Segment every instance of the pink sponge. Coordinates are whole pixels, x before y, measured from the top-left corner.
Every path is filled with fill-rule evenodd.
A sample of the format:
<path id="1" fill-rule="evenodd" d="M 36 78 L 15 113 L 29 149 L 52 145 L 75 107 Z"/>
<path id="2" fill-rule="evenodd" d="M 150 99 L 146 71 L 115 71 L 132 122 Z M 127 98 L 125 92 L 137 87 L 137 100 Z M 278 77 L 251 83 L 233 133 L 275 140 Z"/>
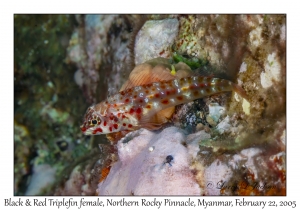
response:
<path id="1" fill-rule="evenodd" d="M 191 156 L 187 148 L 182 143 L 186 137 L 179 128 L 169 127 L 158 133 L 153 132 L 143 129 L 131 134 L 118 142 L 118 151 L 119 159 L 112 167 L 109 174 L 106 179 L 98 185 L 98 194 L 101 195 L 186 195 L 199 195 L 201 191 L 193 173 L 190 168 L 191 160 Z M 174 159 L 170 158 L 171 155 Z"/>

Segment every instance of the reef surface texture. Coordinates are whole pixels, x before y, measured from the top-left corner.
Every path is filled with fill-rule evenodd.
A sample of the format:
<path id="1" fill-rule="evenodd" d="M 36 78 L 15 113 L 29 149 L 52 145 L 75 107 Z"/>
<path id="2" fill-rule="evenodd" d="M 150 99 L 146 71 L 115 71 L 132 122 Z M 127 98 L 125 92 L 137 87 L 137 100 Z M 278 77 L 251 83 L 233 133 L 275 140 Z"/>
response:
<path id="1" fill-rule="evenodd" d="M 127 143 L 118 142 L 118 151 L 119 161 L 113 165 L 110 173 L 105 181 L 99 184 L 98 194 L 124 194 L 128 193 L 141 194 L 194 194 L 195 191 L 186 191 L 177 180 L 177 176 L 170 177 L 166 168 L 171 172 L 177 168 L 183 167 L 177 175 L 182 177 L 182 182 L 191 182 L 196 180 L 200 188 L 199 193 L 205 195 L 285 195 L 285 59 L 285 17 L 280 15 L 215 15 L 191 16 L 178 16 L 179 26 L 178 30 L 169 30 L 169 26 L 176 22 L 171 19 L 152 21 L 145 24 L 138 35 L 135 50 L 136 55 L 148 55 L 147 59 L 163 56 L 167 58 L 172 58 L 167 49 L 174 53 L 185 55 L 207 61 L 206 65 L 194 68 L 195 72 L 211 75 L 224 75 L 239 84 L 246 92 L 249 98 L 243 99 L 235 93 L 209 97 L 178 107 L 173 122 L 185 130 L 190 136 L 179 135 L 175 138 L 177 131 L 167 136 L 168 128 L 162 130 L 158 137 L 153 137 L 151 132 L 140 135 Z M 154 31 L 162 25 L 166 28 L 165 33 L 174 33 L 175 39 L 169 48 L 165 46 L 159 50 L 156 46 L 163 46 L 158 42 L 165 39 L 160 36 L 161 32 L 150 35 L 144 31 Z M 164 165 L 163 169 L 157 170 L 167 155 L 166 150 L 160 148 L 173 148 L 174 165 L 170 166 Z M 196 130 L 206 132 L 209 137 L 203 141 L 199 136 L 190 144 L 188 140 Z M 155 150 L 149 152 L 148 148 L 152 146 L 154 140 L 162 147 L 155 145 Z M 137 56 L 136 63 L 145 62 L 142 56 Z M 194 176 L 183 176 L 187 172 L 192 170 Z M 117 184 L 125 183 L 124 188 L 116 189 Z M 176 158 L 193 153 L 186 158 Z M 182 147 L 182 142 L 186 143 L 186 148 Z M 164 135 L 164 140 L 160 139 L 160 135 Z M 148 49 L 153 49 L 151 56 Z M 134 141 L 136 146 L 130 146 Z M 141 150 L 136 154 L 136 148 Z M 167 183 L 166 179 L 173 179 Z M 169 184 L 175 188 L 168 188 Z M 117 180 L 117 177 L 125 181 Z M 144 147 L 137 146 L 142 144 Z"/>
<path id="2" fill-rule="evenodd" d="M 117 145 L 118 151 L 119 161 L 114 163 L 107 178 L 98 185 L 98 195 L 128 195 L 132 194 L 137 195 L 199 195 L 201 191 L 198 185 L 190 167 L 192 159 L 188 148 L 183 145 L 185 138 L 183 132 L 174 127 L 169 127 L 158 133 L 152 132 L 144 129 L 134 132 L 120 140 Z M 167 162 L 166 157 L 170 155 L 173 157 L 173 161 Z"/>

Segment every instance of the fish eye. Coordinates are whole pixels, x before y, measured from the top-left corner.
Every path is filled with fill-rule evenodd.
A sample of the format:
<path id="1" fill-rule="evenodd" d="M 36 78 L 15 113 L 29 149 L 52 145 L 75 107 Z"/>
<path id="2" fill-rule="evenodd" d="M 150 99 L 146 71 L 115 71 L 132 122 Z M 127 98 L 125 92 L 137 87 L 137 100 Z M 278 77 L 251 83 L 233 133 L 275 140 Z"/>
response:
<path id="1" fill-rule="evenodd" d="M 95 118 L 93 121 L 92 119 L 92 124 L 96 125 L 97 124 L 97 120 Z"/>

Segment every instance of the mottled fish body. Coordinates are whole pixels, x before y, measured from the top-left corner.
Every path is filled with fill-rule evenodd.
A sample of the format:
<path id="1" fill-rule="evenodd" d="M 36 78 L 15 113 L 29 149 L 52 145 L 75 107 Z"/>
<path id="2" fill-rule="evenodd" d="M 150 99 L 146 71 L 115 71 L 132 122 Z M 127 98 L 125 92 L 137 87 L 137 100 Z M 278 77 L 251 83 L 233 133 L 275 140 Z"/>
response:
<path id="1" fill-rule="evenodd" d="M 129 88 L 118 93 L 110 97 L 106 100 L 98 104 L 92 106 L 88 108 L 81 129 L 84 134 L 89 135 L 106 134 L 115 132 L 135 130 L 142 127 L 150 129 L 157 129 L 163 124 L 155 118 L 154 119 L 155 114 L 170 107 L 189 102 L 199 98 L 223 92 L 231 91 L 235 91 L 244 97 L 246 96 L 242 88 L 228 80 L 217 78 L 198 76 L 185 77 L 185 78 L 156 82 Z"/>

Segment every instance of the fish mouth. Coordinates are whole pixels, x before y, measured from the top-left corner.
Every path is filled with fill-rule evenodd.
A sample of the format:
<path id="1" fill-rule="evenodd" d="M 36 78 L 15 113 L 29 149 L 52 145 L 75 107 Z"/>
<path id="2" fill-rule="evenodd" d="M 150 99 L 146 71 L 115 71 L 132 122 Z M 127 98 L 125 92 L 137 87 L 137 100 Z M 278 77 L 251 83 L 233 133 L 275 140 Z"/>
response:
<path id="1" fill-rule="evenodd" d="M 92 131 L 85 129 L 86 130 L 81 129 L 83 135 L 92 135 Z"/>
<path id="2" fill-rule="evenodd" d="M 80 126 L 80 128 L 82 132 L 82 133 L 86 134 L 87 129 L 84 125 L 84 124 Z"/>

